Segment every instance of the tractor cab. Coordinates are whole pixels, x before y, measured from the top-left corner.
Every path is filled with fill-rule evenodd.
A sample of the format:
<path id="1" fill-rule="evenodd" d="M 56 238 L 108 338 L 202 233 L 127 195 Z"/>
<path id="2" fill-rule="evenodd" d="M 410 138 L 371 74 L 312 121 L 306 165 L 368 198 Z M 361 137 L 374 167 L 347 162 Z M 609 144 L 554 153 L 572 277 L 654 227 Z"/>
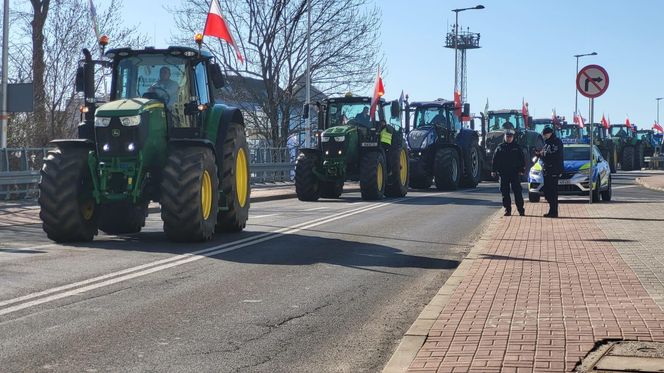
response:
<path id="1" fill-rule="evenodd" d="M 634 137 L 634 135 L 633 130 L 626 126 L 627 125 L 611 125 L 609 129 L 610 136 L 614 138 L 620 138 L 624 140 L 630 139 Z"/>
<path id="2" fill-rule="evenodd" d="M 413 129 L 408 132 L 408 143 L 412 152 L 418 152 L 436 144 L 437 141 L 444 143 L 452 143 L 462 128 L 462 124 L 456 112 L 455 102 L 440 99 L 432 102 L 414 102 L 407 107 L 409 118 L 412 111 L 413 123 Z"/>
<path id="3" fill-rule="evenodd" d="M 560 138 L 563 143 L 577 143 L 581 142 L 581 135 L 582 129 L 578 125 L 574 124 L 565 124 L 560 126 L 556 130 L 556 135 Z"/>
<path id="4" fill-rule="evenodd" d="M 530 121 L 531 125 L 530 124 L 531 129 L 536 132 L 541 134 L 544 129 L 548 127 L 554 129 L 554 130 L 562 125 L 566 125 L 567 123 L 564 117 L 557 116 L 555 121 L 551 118 L 542 118 L 534 119 Z"/>

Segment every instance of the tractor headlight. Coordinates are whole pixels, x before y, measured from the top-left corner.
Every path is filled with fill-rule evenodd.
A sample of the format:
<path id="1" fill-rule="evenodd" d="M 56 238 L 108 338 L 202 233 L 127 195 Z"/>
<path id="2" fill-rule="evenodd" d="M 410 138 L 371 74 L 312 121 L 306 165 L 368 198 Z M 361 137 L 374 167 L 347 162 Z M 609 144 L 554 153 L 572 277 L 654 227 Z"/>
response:
<path id="1" fill-rule="evenodd" d="M 321 136 L 321 142 L 329 142 L 330 138 L 330 137 L 325 136 Z"/>
<path id="2" fill-rule="evenodd" d="M 341 142 L 345 141 L 345 136 L 337 136 L 335 137 L 334 138 L 336 142 Z"/>
<path id="3" fill-rule="evenodd" d="M 95 127 L 107 127 L 110 125 L 111 119 L 110 117 L 95 117 Z"/>
<path id="4" fill-rule="evenodd" d="M 139 115 L 134 115 L 136 116 L 132 116 L 120 117 L 120 121 L 123 126 L 129 127 L 133 126 L 137 126 L 139 125 L 141 120 L 141 116 Z"/>

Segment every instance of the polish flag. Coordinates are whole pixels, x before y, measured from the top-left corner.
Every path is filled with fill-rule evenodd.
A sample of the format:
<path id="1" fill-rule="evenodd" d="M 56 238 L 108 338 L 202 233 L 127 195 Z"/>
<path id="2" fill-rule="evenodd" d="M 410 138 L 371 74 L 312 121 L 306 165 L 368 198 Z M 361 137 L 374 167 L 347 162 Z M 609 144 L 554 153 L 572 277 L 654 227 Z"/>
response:
<path id="1" fill-rule="evenodd" d="M 238 47 L 233 38 L 221 13 L 221 9 L 218 0 L 211 0 L 210 9 L 207 18 L 203 34 L 210 36 L 217 37 L 226 41 L 232 46 L 234 47 L 238 60 L 242 63 L 244 61 Z"/>
<path id="2" fill-rule="evenodd" d="M 375 115 L 378 104 L 381 97 L 384 96 L 385 92 L 381 74 L 380 68 L 379 66 L 378 71 L 376 78 L 374 91 L 370 111 L 371 122 L 375 120 Z"/>
<path id="3" fill-rule="evenodd" d="M 655 130 L 656 130 L 661 133 L 664 133 L 664 128 L 658 123 L 654 123 L 652 128 Z"/>
<path id="4" fill-rule="evenodd" d="M 581 115 L 575 114 L 574 117 L 574 121 L 580 128 L 584 128 L 584 120 Z"/>
<path id="5" fill-rule="evenodd" d="M 457 117 L 461 118 L 462 114 L 461 96 L 459 91 L 455 91 L 454 94 L 454 99 L 455 113 L 457 116 Z"/>
<path id="6" fill-rule="evenodd" d="M 559 127 L 560 123 L 559 124 L 558 119 L 555 108 L 554 108 L 552 112 L 552 122 L 553 124 L 556 128 Z"/>
<path id="7" fill-rule="evenodd" d="M 632 130 L 633 132 L 634 130 L 634 129 L 628 117 L 626 119 L 626 127 Z"/>
<path id="8" fill-rule="evenodd" d="M 601 121 L 602 126 L 606 129 L 609 129 L 609 123 L 603 114 Z"/>
<path id="9" fill-rule="evenodd" d="M 528 108 L 528 103 L 522 97 L 522 114 L 524 118 L 524 122 L 526 129 L 528 126 L 528 115 L 529 117 Z"/>

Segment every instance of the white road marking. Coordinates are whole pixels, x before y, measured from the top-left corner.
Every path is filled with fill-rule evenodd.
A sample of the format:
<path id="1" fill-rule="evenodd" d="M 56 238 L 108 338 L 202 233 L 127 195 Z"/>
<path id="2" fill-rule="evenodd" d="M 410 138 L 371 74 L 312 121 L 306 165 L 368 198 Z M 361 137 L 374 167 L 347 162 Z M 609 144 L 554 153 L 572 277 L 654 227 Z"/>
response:
<path id="1" fill-rule="evenodd" d="M 0 250 L 22 251 L 27 250 L 31 250 L 50 247 L 56 246 L 60 246 L 57 244 L 45 244 L 43 245 L 34 246 L 28 247 L 17 248 L 7 247 L 0 247 Z"/>
<path id="2" fill-rule="evenodd" d="M 279 215 L 280 214 L 267 214 L 265 215 L 261 215 L 251 216 L 248 218 L 253 219 L 258 219 L 268 217 Z"/>
<path id="3" fill-rule="evenodd" d="M 317 208 L 313 208 L 302 210 L 305 211 L 314 211 L 318 210 L 327 209 L 327 207 L 315 207 Z"/>
<path id="4" fill-rule="evenodd" d="M 407 199 L 407 197 L 385 203 L 379 203 L 336 214 L 331 216 L 312 220 L 312 222 L 302 223 L 289 227 L 232 242 L 223 244 L 189 253 L 179 255 L 169 258 L 82 281 L 34 293 L 0 302 L 0 307 L 21 303 L 0 310 L 0 316 L 45 303 L 80 294 L 93 290 L 185 264 L 216 255 L 228 252 L 274 239 L 287 234 L 292 234 L 341 219 L 389 205 L 393 203 Z M 38 298 L 50 294 L 54 295 Z"/>

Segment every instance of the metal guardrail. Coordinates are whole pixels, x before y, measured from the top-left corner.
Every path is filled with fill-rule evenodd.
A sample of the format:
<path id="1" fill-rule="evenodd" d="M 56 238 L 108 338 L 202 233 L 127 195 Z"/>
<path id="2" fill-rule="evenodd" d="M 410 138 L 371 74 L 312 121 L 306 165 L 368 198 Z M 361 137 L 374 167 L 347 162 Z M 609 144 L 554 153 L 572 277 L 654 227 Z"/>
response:
<path id="1" fill-rule="evenodd" d="M 659 170 L 664 169 L 664 156 L 660 155 L 661 156 L 644 157 L 644 162 L 647 166 L 648 169 L 655 170 Z"/>
<path id="2" fill-rule="evenodd" d="M 43 164 L 43 159 L 50 148 L 8 148 L 0 150 L 0 200 L 36 198 L 38 191 L 37 184 L 40 178 L 39 171 Z M 251 183 L 268 183 L 292 181 L 294 177 L 294 164 L 297 154 L 297 149 L 271 148 L 250 148 L 250 163 Z"/>

